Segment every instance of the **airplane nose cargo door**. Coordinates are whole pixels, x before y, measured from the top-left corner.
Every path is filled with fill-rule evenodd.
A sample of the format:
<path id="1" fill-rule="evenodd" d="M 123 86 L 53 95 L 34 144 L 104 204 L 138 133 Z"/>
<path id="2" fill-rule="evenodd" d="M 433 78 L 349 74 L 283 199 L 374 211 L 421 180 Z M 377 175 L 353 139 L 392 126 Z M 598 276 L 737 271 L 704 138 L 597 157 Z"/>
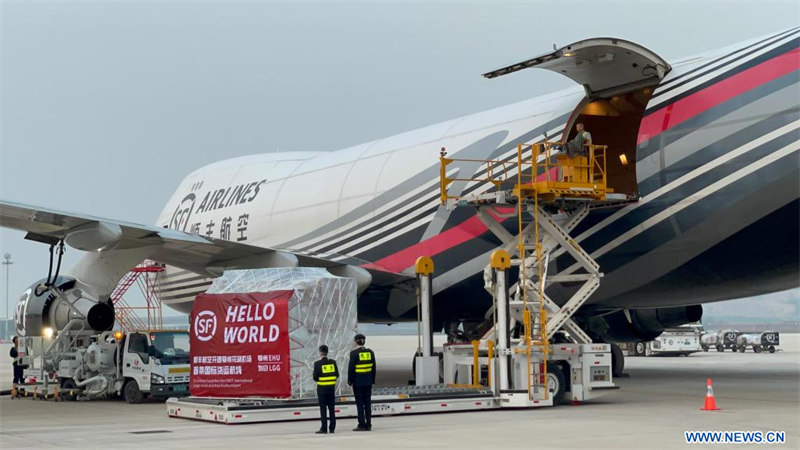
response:
<path id="1" fill-rule="evenodd" d="M 545 54 L 483 74 L 487 78 L 494 78 L 528 68 L 539 68 L 549 70 L 568 77 L 585 88 L 586 95 L 573 112 L 565 128 L 564 140 L 571 139 L 575 133 L 573 124 L 580 122 L 592 136 L 593 144 L 606 145 L 608 186 L 616 193 L 623 193 L 635 198 L 638 194 L 635 170 L 637 138 L 640 122 L 646 106 L 655 88 L 672 68 L 665 60 L 646 48 L 635 43 L 615 38 L 593 38 L 574 43 Z"/>

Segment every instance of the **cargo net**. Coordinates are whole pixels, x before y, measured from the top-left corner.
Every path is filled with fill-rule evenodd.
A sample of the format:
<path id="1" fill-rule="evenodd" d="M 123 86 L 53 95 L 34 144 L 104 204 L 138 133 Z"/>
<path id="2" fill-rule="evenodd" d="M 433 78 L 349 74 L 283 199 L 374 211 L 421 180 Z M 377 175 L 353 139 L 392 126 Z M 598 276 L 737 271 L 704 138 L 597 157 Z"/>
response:
<path id="1" fill-rule="evenodd" d="M 314 362 L 319 358 L 319 346 L 325 343 L 329 348 L 329 358 L 335 359 L 339 368 L 340 376 L 337 386 L 337 394 L 341 392 L 346 383 L 347 368 L 353 337 L 357 331 L 357 286 L 353 279 L 334 276 L 322 268 L 273 268 L 269 269 L 234 270 L 227 271 L 220 277 L 216 278 L 206 293 L 217 294 L 280 291 L 292 289 L 294 293 L 289 301 L 290 373 L 293 399 L 316 397 L 316 384 L 312 378 Z"/>

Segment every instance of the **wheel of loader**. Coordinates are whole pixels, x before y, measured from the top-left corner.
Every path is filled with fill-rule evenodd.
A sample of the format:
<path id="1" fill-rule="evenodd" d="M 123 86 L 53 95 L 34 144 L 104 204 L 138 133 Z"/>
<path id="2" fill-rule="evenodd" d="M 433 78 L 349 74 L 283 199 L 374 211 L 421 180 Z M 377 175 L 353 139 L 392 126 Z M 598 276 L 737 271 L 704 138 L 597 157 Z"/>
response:
<path id="1" fill-rule="evenodd" d="M 762 348 L 761 346 L 755 345 L 757 346 L 753 346 L 753 351 L 756 353 L 761 353 L 763 349 Z"/>
<path id="2" fill-rule="evenodd" d="M 745 353 L 746 349 L 746 346 L 742 345 L 743 346 L 739 346 L 738 350 L 740 351 L 738 352 Z"/>
<path id="3" fill-rule="evenodd" d="M 557 405 L 564 402 L 566 390 L 566 381 L 564 373 L 560 365 L 556 364 L 547 364 L 547 389 L 553 401 L 553 405 Z"/>
<path id="4" fill-rule="evenodd" d="M 73 394 L 70 394 L 70 390 L 74 390 L 77 389 L 77 384 L 73 379 L 69 378 L 62 379 L 60 384 L 61 392 L 62 397 L 70 400 L 74 400 L 77 396 Z"/>
<path id="5" fill-rule="evenodd" d="M 709 346 L 704 345 L 702 346 L 701 346 L 703 351 L 706 352 L 710 351 L 709 350 Z"/>
<path id="6" fill-rule="evenodd" d="M 717 352 L 724 352 L 725 348 L 723 345 L 719 344 L 717 344 L 716 347 Z"/>
<path id="7" fill-rule="evenodd" d="M 127 381 L 123 389 L 125 401 L 131 404 L 136 404 L 141 403 L 144 399 L 144 395 L 141 391 L 136 381 L 131 379 Z"/>
<path id="8" fill-rule="evenodd" d="M 769 353 L 775 353 L 776 349 L 775 346 L 771 345 L 768 349 Z"/>
<path id="9" fill-rule="evenodd" d="M 644 342 L 636 342 L 634 346 L 634 352 L 635 356 L 645 356 L 646 352 L 646 346 Z"/>

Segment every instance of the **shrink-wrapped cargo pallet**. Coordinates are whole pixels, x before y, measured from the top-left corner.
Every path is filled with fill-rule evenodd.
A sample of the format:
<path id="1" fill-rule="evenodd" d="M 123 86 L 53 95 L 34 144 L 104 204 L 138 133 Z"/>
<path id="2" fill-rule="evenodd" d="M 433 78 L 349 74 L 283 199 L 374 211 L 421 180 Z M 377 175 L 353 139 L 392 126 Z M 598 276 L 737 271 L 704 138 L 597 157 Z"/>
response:
<path id="1" fill-rule="evenodd" d="M 230 270 L 216 279 L 206 293 L 197 297 L 192 312 L 191 355 L 192 369 L 190 390 L 193 396 L 234 398 L 241 397 L 304 398 L 316 396 L 316 385 L 312 378 L 313 362 L 319 358 L 318 349 L 323 343 L 330 348 L 329 357 L 336 360 L 342 374 L 336 391 L 342 390 L 353 337 L 357 331 L 356 284 L 353 279 L 337 277 L 320 268 L 276 268 L 272 269 Z"/>

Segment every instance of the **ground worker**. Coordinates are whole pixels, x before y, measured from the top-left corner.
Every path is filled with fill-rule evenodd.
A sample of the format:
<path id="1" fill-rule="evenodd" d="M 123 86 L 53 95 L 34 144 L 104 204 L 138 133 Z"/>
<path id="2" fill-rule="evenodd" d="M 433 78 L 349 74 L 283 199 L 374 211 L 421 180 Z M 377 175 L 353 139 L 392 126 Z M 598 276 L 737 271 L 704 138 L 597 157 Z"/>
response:
<path id="1" fill-rule="evenodd" d="M 10 350 L 10 357 L 12 358 L 13 378 L 12 386 L 16 388 L 18 384 L 23 384 L 23 374 L 24 368 L 20 361 L 23 358 L 19 355 L 18 346 L 18 337 L 14 336 L 12 340 L 13 345 Z"/>
<path id="2" fill-rule="evenodd" d="M 336 425 L 335 410 L 335 391 L 339 373 L 336 361 L 327 357 L 329 350 L 328 345 L 320 345 L 319 350 L 320 359 L 314 363 L 313 378 L 317 385 L 317 392 L 320 410 L 321 428 L 315 434 L 334 434 Z M 329 417 L 330 425 L 328 425 L 328 418 Z"/>
<path id="3" fill-rule="evenodd" d="M 376 365 L 374 352 L 370 349 L 364 347 L 366 339 L 364 335 L 359 333 L 354 338 L 356 348 L 350 354 L 350 358 L 348 370 L 348 383 L 353 389 L 357 408 L 358 418 L 358 426 L 352 431 L 371 431 L 371 400 L 372 386 L 375 382 L 376 378 Z"/>

